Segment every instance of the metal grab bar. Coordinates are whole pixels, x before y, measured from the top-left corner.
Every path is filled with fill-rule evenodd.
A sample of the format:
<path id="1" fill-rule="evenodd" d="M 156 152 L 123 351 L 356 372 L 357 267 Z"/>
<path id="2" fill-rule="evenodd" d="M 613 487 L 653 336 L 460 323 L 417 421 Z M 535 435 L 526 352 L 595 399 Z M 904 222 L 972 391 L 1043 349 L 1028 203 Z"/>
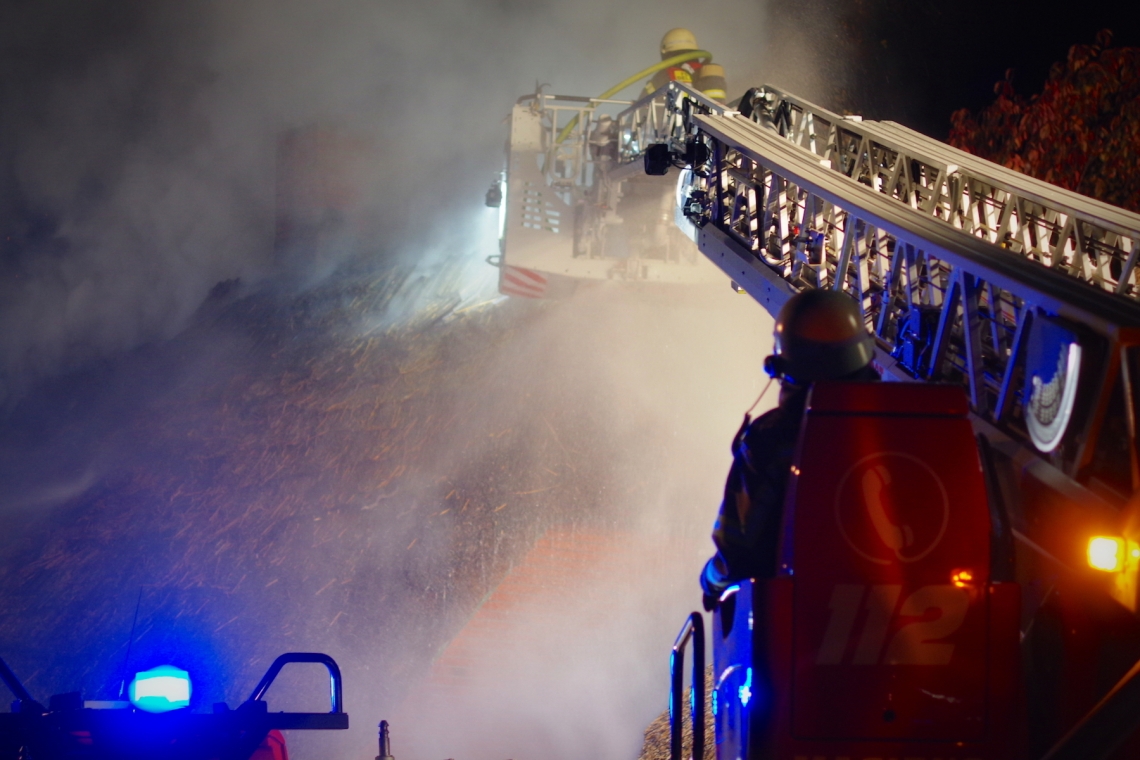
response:
<path id="1" fill-rule="evenodd" d="M 672 648 L 670 665 L 671 673 L 670 714 L 670 760 L 682 760 L 683 671 L 686 648 L 691 638 L 693 645 L 693 655 L 691 675 L 690 710 L 693 732 L 692 760 L 702 760 L 704 755 L 705 729 L 704 713 L 705 697 L 705 635 L 703 617 L 700 612 L 692 612 L 683 625 Z"/>
<path id="2" fill-rule="evenodd" d="M 326 654 L 320 653 L 285 653 L 276 658 L 251 695 L 248 702 L 254 702 L 262 699 L 268 689 L 284 666 L 291 663 L 317 663 L 325 665 L 330 677 L 330 691 L 331 707 L 330 714 L 343 714 L 343 689 L 341 673 L 339 667 L 333 658 Z"/>

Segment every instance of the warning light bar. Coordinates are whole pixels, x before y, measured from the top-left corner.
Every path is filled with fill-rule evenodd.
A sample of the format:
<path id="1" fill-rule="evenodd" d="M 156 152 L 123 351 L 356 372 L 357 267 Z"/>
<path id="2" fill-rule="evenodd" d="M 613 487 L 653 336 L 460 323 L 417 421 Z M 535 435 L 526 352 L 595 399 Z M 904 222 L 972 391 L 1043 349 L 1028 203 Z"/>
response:
<path id="1" fill-rule="evenodd" d="M 191 683 L 188 672 L 169 665 L 163 665 L 150 670 L 137 673 L 129 688 L 130 702 L 140 710 L 153 713 L 166 712 L 190 706 Z"/>

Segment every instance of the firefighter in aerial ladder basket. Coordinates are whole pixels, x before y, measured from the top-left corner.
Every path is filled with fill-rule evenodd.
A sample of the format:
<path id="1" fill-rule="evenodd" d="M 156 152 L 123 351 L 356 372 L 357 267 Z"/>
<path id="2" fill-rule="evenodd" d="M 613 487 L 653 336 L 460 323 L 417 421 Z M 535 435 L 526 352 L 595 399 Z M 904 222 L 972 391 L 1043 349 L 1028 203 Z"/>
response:
<path id="1" fill-rule="evenodd" d="M 701 62 L 699 58 L 695 57 L 691 60 L 683 61 L 660 71 L 646 84 L 643 95 L 647 95 L 666 85 L 671 81 L 676 81 L 691 85 L 709 97 L 723 103 L 726 99 L 726 84 L 724 68 L 718 64 Z M 694 34 L 686 28 L 675 28 L 668 31 L 662 39 L 660 48 L 661 60 L 665 61 L 685 53 L 696 53 L 700 51 Z"/>
<path id="2" fill-rule="evenodd" d="M 700 578 L 706 611 L 714 609 L 726 587 L 748 578 L 775 577 L 786 487 L 810 385 L 820 380 L 873 381 L 880 378 L 872 366 L 874 339 L 865 329 L 855 300 L 838 291 L 811 289 L 793 296 L 780 311 L 775 324 L 775 354 L 765 360 L 764 367 L 769 376 L 780 383 L 779 406 L 752 421 L 747 415 L 732 444 L 733 460 L 712 537 L 718 551 L 706 564 Z"/>

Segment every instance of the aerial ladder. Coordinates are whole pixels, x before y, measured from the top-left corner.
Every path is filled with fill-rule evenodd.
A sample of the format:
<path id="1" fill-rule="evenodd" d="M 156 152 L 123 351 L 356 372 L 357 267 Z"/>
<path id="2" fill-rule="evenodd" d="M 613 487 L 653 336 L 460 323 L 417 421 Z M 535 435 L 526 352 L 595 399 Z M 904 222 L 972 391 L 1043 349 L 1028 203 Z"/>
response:
<path id="1" fill-rule="evenodd" d="M 772 314 L 803 288 L 832 288 L 852 295 L 877 343 L 875 365 L 884 380 L 927 385 L 930 391 L 859 391 L 855 400 L 818 389 L 803 431 L 823 431 L 831 418 L 851 418 L 866 436 L 896 437 L 904 423 L 883 423 L 887 417 L 930 418 L 894 446 L 926 451 L 936 460 L 947 441 L 961 439 L 961 425 L 933 434 L 945 420 L 967 419 L 984 471 L 980 498 L 948 500 L 942 530 L 969 519 L 976 530 L 956 534 L 963 557 L 974 549 L 985 575 L 946 563 L 944 582 L 901 594 L 889 579 L 835 585 L 829 622 L 818 622 L 824 644 L 796 640 L 815 625 L 802 606 L 811 593 L 812 543 L 796 532 L 816 523 L 808 506 L 785 533 L 785 556 L 795 548 L 799 568 L 784 564 L 787 585 L 736 587 L 714 614 L 714 704 L 718 757 L 1026 757 L 1131 757 L 1140 708 L 1140 625 L 1137 594 L 1140 528 L 1136 408 L 1140 386 L 1140 216 L 1010 171 L 895 124 L 838 115 L 770 86 L 754 88 L 730 108 L 680 83 L 672 83 L 615 115 L 617 142 L 611 175 L 642 169 L 651 176 L 677 175 L 676 207 L 699 251 Z M 818 718 L 803 694 L 849 694 L 848 708 L 901 693 L 908 678 L 933 707 L 915 712 L 908 730 L 897 707 L 876 706 L 866 721 L 829 734 L 842 720 Z M 968 622 L 976 603 L 983 622 L 957 645 L 974 659 L 950 660 L 958 599 Z M 704 642 L 703 624 L 694 612 L 674 647 L 673 669 L 682 668 L 685 646 Z M 972 662 L 989 668 L 972 682 L 939 681 L 933 666 L 942 654 L 964 680 Z M 880 514 L 874 530 L 903 557 L 902 529 Z M 861 662 L 865 668 L 829 683 L 818 666 Z M 833 516 L 817 523 L 820 547 L 833 522 L 846 537 L 838 495 Z M 845 649 L 827 637 L 860 625 L 863 637 Z M 982 695 L 972 714 L 953 686 Z M 934 472 L 933 481 L 973 481 L 975 475 Z M 705 687 L 694 669 L 693 706 Z M 680 700 L 675 693 L 673 718 L 680 723 Z"/>

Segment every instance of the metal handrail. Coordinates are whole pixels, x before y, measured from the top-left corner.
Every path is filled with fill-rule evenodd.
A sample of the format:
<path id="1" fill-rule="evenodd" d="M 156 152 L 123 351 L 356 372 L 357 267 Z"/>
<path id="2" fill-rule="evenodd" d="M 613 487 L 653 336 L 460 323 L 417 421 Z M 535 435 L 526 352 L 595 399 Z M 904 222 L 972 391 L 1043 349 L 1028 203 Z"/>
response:
<path id="1" fill-rule="evenodd" d="M 709 113 L 718 115 L 735 114 L 735 110 L 711 98 L 687 85 L 674 81 L 636 101 L 615 117 L 619 127 L 619 133 L 629 133 L 629 142 L 621 145 L 620 164 L 629 164 L 641 160 L 647 148 L 654 144 L 669 144 L 671 148 L 678 148 L 684 144 L 690 126 L 688 116 L 690 112 Z"/>
<path id="2" fill-rule="evenodd" d="M 339 667 L 333 658 L 326 654 L 320 653 L 285 653 L 276 658 L 251 695 L 248 702 L 255 702 L 262 699 L 270 686 L 285 665 L 292 663 L 317 663 L 325 665 L 330 677 L 330 693 L 331 707 L 330 714 L 343 714 L 343 687 L 341 673 Z"/>
<path id="3" fill-rule="evenodd" d="M 557 101 L 598 104 L 630 105 L 633 101 L 621 99 L 610 99 L 593 97 L 538 94 L 531 94 L 520 96 L 515 103 L 520 105 L 535 101 Z"/>
<path id="4" fill-rule="evenodd" d="M 689 616 L 682 627 L 672 648 L 670 665 L 671 673 L 670 714 L 670 760 L 682 760 L 683 677 L 685 650 L 691 639 L 693 643 L 693 655 L 690 692 L 690 713 L 693 729 L 692 760 L 702 760 L 704 755 L 705 727 L 704 717 L 705 689 L 704 667 L 705 659 L 705 633 L 702 613 L 693 611 Z"/>

